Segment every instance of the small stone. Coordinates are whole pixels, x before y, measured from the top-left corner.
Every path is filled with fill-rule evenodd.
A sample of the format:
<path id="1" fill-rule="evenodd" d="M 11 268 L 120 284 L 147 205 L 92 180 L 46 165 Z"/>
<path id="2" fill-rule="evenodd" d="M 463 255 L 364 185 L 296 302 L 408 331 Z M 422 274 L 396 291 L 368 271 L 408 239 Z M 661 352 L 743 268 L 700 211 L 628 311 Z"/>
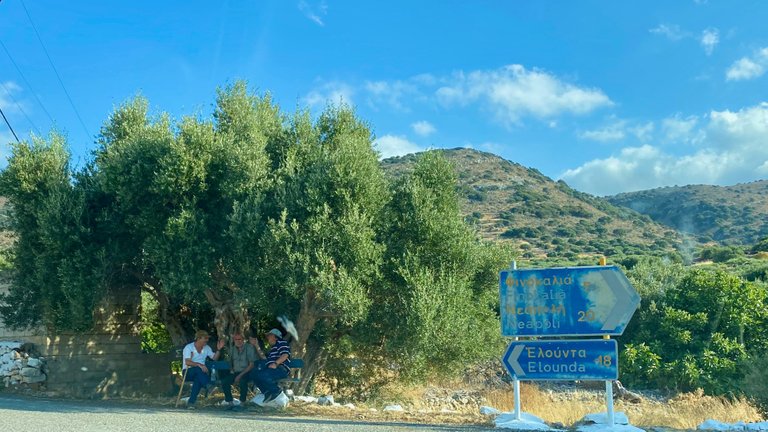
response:
<path id="1" fill-rule="evenodd" d="M 25 367 L 21 369 L 21 371 L 20 375 L 23 377 L 30 377 L 37 376 L 41 375 L 41 371 L 39 369 L 32 367 Z"/>
<path id="2" fill-rule="evenodd" d="M 293 400 L 306 403 L 314 403 L 318 402 L 318 398 L 311 396 L 295 396 Z"/>
<path id="3" fill-rule="evenodd" d="M 21 381 L 24 383 L 37 383 L 44 382 L 47 378 L 43 375 L 39 375 L 35 376 L 23 376 Z"/>
<path id="4" fill-rule="evenodd" d="M 320 405 L 325 406 L 330 406 L 334 404 L 334 400 L 333 396 L 329 395 L 325 395 L 317 399 L 317 403 Z"/>
<path id="5" fill-rule="evenodd" d="M 39 369 L 42 365 L 42 361 L 36 358 L 29 358 L 27 362 L 27 366 L 30 367 L 37 368 Z"/>
<path id="6" fill-rule="evenodd" d="M 495 408 L 487 406 L 484 406 L 480 407 L 480 414 L 483 415 L 497 415 L 502 414 L 500 413 L 502 412 Z"/>
<path id="7" fill-rule="evenodd" d="M 392 404 L 394 405 L 388 405 L 382 410 L 385 411 L 401 412 L 405 411 L 403 407 L 401 405 L 397 404 Z"/>
<path id="8" fill-rule="evenodd" d="M 356 410 L 356 406 L 354 404 L 350 403 L 343 405 L 344 407 L 352 410 Z"/>

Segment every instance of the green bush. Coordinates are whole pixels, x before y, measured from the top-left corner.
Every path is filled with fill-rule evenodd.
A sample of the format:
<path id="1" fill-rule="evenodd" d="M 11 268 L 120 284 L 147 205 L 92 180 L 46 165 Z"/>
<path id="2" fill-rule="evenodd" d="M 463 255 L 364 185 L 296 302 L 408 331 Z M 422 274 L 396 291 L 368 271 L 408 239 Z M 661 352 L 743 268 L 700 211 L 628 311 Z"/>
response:
<path id="1" fill-rule="evenodd" d="M 660 378 L 661 366 L 661 356 L 655 353 L 643 342 L 638 344 L 627 344 L 624 348 L 619 358 L 621 377 L 622 382 L 626 385 L 636 388 L 656 387 Z"/>
<path id="2" fill-rule="evenodd" d="M 764 354 L 763 355 L 742 363 L 742 366 L 745 371 L 745 376 L 739 386 L 748 397 L 758 406 L 765 415 L 768 415 L 768 355 Z"/>
<path id="3" fill-rule="evenodd" d="M 141 328 L 141 335 L 142 339 L 141 343 L 142 351 L 149 353 L 168 353 L 174 348 L 169 334 L 166 328 L 161 322 L 159 318 L 158 303 L 150 294 L 142 291 Z"/>

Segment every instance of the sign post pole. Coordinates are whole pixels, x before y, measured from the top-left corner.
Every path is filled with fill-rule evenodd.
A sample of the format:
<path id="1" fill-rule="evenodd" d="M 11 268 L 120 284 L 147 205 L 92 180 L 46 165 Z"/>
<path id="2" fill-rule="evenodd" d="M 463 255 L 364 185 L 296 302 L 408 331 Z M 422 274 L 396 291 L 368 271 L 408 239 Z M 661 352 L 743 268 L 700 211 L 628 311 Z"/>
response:
<path id="1" fill-rule="evenodd" d="M 606 396 L 607 416 L 608 426 L 613 427 L 615 423 L 614 406 L 613 390 L 613 386 L 612 381 L 606 381 Z M 605 257 L 600 257 L 599 264 L 603 266 L 607 265 L 607 261 Z M 602 337 L 605 339 L 610 339 L 610 335 L 606 335 Z"/>
<path id="2" fill-rule="evenodd" d="M 515 375 L 513 380 L 514 398 L 515 419 L 519 421 L 522 419 L 521 412 L 520 389 L 520 382 L 517 376 Z M 516 270 L 517 266 L 516 261 L 513 260 L 511 266 L 511 270 Z M 518 341 L 520 337 L 514 337 L 514 341 Z"/>

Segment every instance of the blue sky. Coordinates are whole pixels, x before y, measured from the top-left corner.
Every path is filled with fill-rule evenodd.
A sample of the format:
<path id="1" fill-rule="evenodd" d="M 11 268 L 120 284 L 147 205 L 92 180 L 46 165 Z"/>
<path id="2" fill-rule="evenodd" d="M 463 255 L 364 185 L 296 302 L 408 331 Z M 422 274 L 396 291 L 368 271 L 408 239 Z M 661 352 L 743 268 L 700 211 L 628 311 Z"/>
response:
<path id="1" fill-rule="evenodd" d="M 176 115 L 209 115 L 216 87 L 242 77 L 257 91 L 270 91 L 286 112 L 303 105 L 318 113 L 328 101 L 354 104 L 360 116 L 372 125 L 382 157 L 435 148 L 472 147 L 535 168 L 582 191 L 600 195 L 682 184 L 732 184 L 768 178 L 768 29 L 768 2 L 760 1 L 401 1 L 373 2 L 324 0 L 148 2 L 1 0 L 0 9 L 0 91 L 0 105 L 22 139 L 57 128 L 67 133 L 73 154 L 79 163 L 89 157 L 99 128 L 117 104 L 140 92 L 157 109 Z M 67 91 L 67 98 L 25 12 L 31 17 Z M 0 123 L 0 152 L 7 157 L 11 133 Z"/>

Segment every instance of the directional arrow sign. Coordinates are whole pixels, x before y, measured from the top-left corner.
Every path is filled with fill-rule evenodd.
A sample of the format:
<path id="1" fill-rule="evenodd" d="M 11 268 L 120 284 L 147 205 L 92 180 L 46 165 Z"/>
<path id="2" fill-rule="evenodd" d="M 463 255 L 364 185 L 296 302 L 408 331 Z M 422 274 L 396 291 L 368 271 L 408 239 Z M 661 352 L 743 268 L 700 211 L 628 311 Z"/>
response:
<path id="1" fill-rule="evenodd" d="M 509 373 L 520 380 L 618 380 L 618 359 L 617 344 L 615 340 L 592 339 L 594 340 L 580 340 L 516 341 L 510 344 L 503 358 L 503 362 Z"/>
<path id="2" fill-rule="evenodd" d="M 583 267 L 517 270 L 501 271 L 500 278 L 501 313 L 502 335 L 507 336 L 544 336 L 621 335 L 641 301 L 640 297 L 622 272 L 615 266 Z"/>

